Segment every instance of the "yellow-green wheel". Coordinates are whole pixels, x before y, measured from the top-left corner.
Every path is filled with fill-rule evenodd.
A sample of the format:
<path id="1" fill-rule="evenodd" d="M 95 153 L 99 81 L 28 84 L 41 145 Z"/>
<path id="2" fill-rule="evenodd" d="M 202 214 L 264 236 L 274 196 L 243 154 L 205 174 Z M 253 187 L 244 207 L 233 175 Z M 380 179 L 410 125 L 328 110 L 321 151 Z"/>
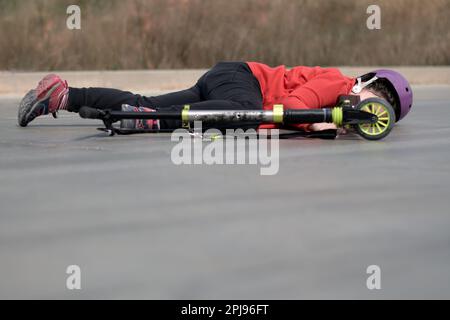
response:
<path id="1" fill-rule="evenodd" d="M 359 135 L 366 139 L 371 140 L 379 140 L 385 137 L 389 134 L 393 127 L 395 123 L 395 113 L 393 107 L 386 101 L 382 99 L 378 98 L 369 98 L 359 103 L 356 107 L 359 110 L 367 112 L 374 114 L 378 117 L 378 121 L 375 123 L 370 123 L 358 124 L 354 126 Z"/>

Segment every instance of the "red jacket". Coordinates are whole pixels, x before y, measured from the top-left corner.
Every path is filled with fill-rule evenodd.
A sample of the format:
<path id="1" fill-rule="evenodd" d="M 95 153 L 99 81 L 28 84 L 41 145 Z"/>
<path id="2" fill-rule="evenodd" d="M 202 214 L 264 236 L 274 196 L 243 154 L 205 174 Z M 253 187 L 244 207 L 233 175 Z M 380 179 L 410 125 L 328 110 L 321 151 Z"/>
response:
<path id="1" fill-rule="evenodd" d="M 337 68 L 327 68 L 298 66 L 288 70 L 284 65 L 273 68 L 261 63 L 253 62 L 247 62 L 254 75 L 260 83 L 263 99 L 263 106 L 264 110 L 272 110 L 274 104 L 283 104 L 285 109 L 304 109 L 328 107 L 334 106 L 337 100 L 340 95 L 349 94 L 355 82 L 355 79 L 344 76 Z M 259 128 L 274 128 L 274 125 L 264 125 Z M 306 125 L 297 125 L 301 128 L 306 129 Z"/>

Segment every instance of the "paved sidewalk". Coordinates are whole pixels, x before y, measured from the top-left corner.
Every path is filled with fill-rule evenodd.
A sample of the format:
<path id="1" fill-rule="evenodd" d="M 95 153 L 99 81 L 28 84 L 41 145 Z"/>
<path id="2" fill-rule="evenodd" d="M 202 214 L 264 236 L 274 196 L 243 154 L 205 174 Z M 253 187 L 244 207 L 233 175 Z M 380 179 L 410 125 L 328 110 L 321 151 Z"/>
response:
<path id="1" fill-rule="evenodd" d="M 196 81 L 206 70 L 155 70 L 149 71 L 141 70 L 139 71 L 91 71 L 69 72 L 56 72 L 64 78 L 68 80 L 69 84 L 74 87 L 110 87 L 132 91 L 138 93 L 144 93 L 150 91 L 156 91 L 163 92 L 179 90 L 192 86 Z M 22 96 L 31 88 L 35 87 L 37 82 L 48 72 L 0 72 L 0 95 L 7 96 Z M 420 84 L 437 85 L 450 84 L 450 67 L 392 67 L 406 76 L 415 85 Z M 374 69 L 378 67 L 342 67 L 341 69 L 344 74 L 351 76 L 356 76 Z"/>

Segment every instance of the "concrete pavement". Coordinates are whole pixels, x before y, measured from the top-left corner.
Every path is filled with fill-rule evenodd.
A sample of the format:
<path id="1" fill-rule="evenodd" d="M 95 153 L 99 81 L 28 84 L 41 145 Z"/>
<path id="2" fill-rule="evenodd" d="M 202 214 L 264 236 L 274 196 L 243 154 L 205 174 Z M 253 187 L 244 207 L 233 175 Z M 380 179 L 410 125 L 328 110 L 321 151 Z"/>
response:
<path id="1" fill-rule="evenodd" d="M 415 88 L 416 102 L 413 112 L 384 141 L 368 142 L 351 135 L 334 141 L 296 139 L 280 141 L 280 172 L 273 176 L 261 176 L 258 167 L 249 165 L 175 166 L 169 158 L 174 144 L 166 134 L 108 137 L 96 131 L 98 122 L 83 120 L 68 112 L 56 120 L 49 117 L 39 118 L 26 128 L 16 126 L 17 98 L 0 98 L 0 298 L 138 298 L 201 299 L 394 298 L 450 298 L 450 197 L 450 86 L 419 86 Z M 82 291 L 66 290 L 66 267 L 73 264 L 80 265 L 82 272 Z M 382 290 L 369 291 L 366 287 L 366 268 L 370 265 L 381 266 Z"/>

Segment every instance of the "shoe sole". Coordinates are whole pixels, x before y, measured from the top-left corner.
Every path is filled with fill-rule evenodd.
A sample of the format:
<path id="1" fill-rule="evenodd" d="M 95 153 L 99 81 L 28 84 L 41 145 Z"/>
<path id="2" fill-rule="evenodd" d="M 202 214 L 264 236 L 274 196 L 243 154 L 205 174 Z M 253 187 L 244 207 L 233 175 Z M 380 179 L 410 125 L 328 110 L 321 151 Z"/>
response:
<path id="1" fill-rule="evenodd" d="M 37 100 L 36 91 L 35 89 L 29 91 L 24 97 L 21 102 L 19 106 L 18 118 L 20 127 L 26 127 L 30 122 L 35 119 L 28 120 L 34 111 L 40 106 L 41 102 L 49 98 L 52 93 L 60 86 L 57 84 L 52 87 L 42 99 Z M 30 107 L 28 106 L 33 105 Z"/>

